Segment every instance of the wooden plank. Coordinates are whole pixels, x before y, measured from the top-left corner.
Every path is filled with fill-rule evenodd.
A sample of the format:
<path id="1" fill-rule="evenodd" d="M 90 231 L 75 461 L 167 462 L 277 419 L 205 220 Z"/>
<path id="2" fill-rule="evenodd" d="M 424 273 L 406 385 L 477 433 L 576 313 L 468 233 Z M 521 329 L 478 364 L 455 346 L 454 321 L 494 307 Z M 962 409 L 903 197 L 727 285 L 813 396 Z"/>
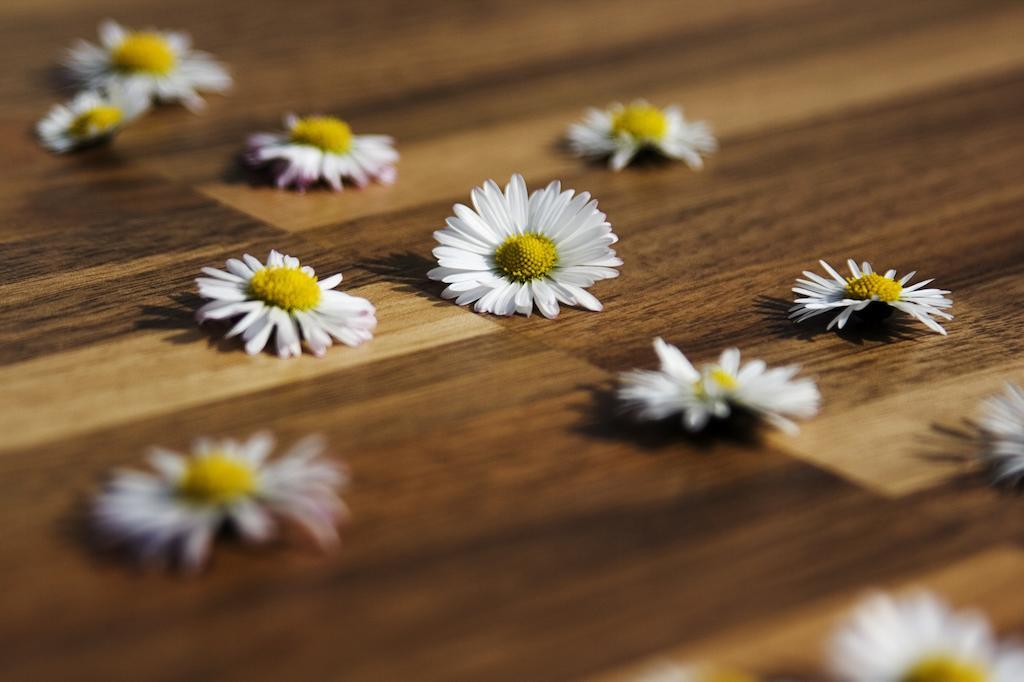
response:
<path id="1" fill-rule="evenodd" d="M 716 661 L 722 665 L 739 666 L 765 675 L 821 675 L 827 638 L 863 594 L 826 600 L 771 619 L 770 625 L 746 624 L 725 635 L 717 635 L 676 650 L 671 650 L 653 661 L 629 667 L 599 679 L 607 682 L 632 680 L 666 662 Z M 984 614 L 997 632 L 1007 633 L 1024 628 L 1024 620 L 1016 607 L 1008 605 L 1002 596 L 1018 584 L 1020 571 L 1024 568 L 1024 550 L 1014 546 L 1002 546 L 981 552 L 949 566 L 914 577 L 911 581 L 889 588 L 895 593 L 923 589 L 937 594 L 955 608 L 977 611 L 979 603 L 985 605 Z"/>
<path id="2" fill-rule="evenodd" d="M 628 677 L 658 659 L 716 658 L 770 675 L 814 678 L 820 634 L 865 589 L 923 583 L 991 614 L 1001 630 L 1021 629 L 1022 499 L 987 488 L 985 475 L 963 465 L 974 444 L 949 436 L 1005 378 L 1024 380 L 1024 239 L 1024 98 L 1024 8 L 1013 0 L 831 3 L 802 0 L 635 0 L 380 2 L 289 1 L 7 0 L 0 13 L 0 133 L 5 139 L 0 208 L 0 516 L 5 518 L 0 578 L 11 587 L 0 608 L 0 652 L 6 680 L 135 679 L 557 680 Z M 184 449 L 199 435 L 244 436 L 272 429 L 284 444 L 318 431 L 352 470 L 352 520 L 339 553 L 327 556 L 283 540 L 259 551 L 224 538 L 207 573 L 190 580 L 140 570 L 98 546 L 87 521 L 90 498 L 114 468 L 137 465 L 152 444 Z M 426 280 L 433 232 L 473 185 L 522 171 L 534 188 L 553 179 L 596 196 L 620 237 L 621 277 L 595 285 L 603 313 L 565 309 L 558 320 L 483 317 L 439 298 L 442 286 Z M 62 49 L 108 15 L 131 25 L 181 27 L 232 66 L 237 88 L 196 116 L 175 107 L 156 108 L 109 146 L 59 158 L 40 151 L 30 124 L 61 96 L 52 69 Z M 253 358 L 192 321 L 198 269 L 246 251 L 262 256 L 271 247 L 295 253 L 322 273 L 345 272 L 343 288 L 377 303 L 381 329 L 371 345 L 283 362 L 266 353 Z M 649 343 L 660 334 L 703 361 L 732 343 L 771 363 L 801 362 L 822 388 L 824 411 L 795 438 L 760 432 L 684 436 L 675 424 L 637 425 L 622 417 L 612 396 L 617 372 L 656 364 Z M 240 169 L 237 157 L 247 133 L 273 128 L 286 110 L 335 112 L 361 130 L 394 134 L 403 156 L 397 185 L 344 192 L 279 193 Z M 914 327 L 835 334 L 785 320 L 790 285 L 801 270 L 851 256 L 936 278 L 956 301 L 948 338 Z M 636 96 L 683 103 L 692 117 L 711 120 L 723 145 L 701 174 L 673 164 L 649 164 L 618 173 L 570 158 L 556 142 L 584 107 Z"/>
<path id="3" fill-rule="evenodd" d="M 1 449 L 24 447 L 139 418 L 277 386 L 416 351 L 494 331 L 498 327 L 488 320 L 448 306 L 440 307 L 419 297 L 396 295 L 380 284 L 348 292 L 374 301 L 382 318 L 374 342 L 352 350 L 341 345 L 321 359 L 306 355 L 284 363 L 268 352 L 253 357 L 243 353 L 237 340 L 219 340 L 218 332 L 203 331 L 191 320 L 188 309 L 171 311 L 172 331 L 135 334 L 130 338 L 93 344 L 83 348 L 10 365 L 0 370 L 9 402 L 3 410 L 4 428 L 9 434 Z M 46 378 L 59 375 L 77 390 L 58 402 L 53 401 L 53 387 Z"/>
<path id="4" fill-rule="evenodd" d="M 582 166 L 557 146 L 568 124 L 578 119 L 584 108 L 631 96 L 646 96 L 657 102 L 682 102 L 690 116 L 711 121 L 719 135 L 728 140 L 755 131 L 785 126 L 835 112 L 999 72 L 1024 64 L 1024 51 L 1013 27 L 1024 20 L 1024 11 L 1015 5 L 964 18 L 962 24 L 928 23 L 891 36 L 873 24 L 861 26 L 862 40 L 840 40 L 826 50 L 808 49 L 770 56 L 750 47 L 743 32 L 733 32 L 723 41 L 709 35 L 696 42 L 715 52 L 696 55 L 684 36 L 670 44 L 674 49 L 658 51 L 660 78 L 647 75 L 651 59 L 602 62 L 599 74 L 581 80 L 574 70 L 559 78 L 559 71 L 530 83 L 535 97 L 546 103 L 555 98 L 561 105 L 506 118 L 501 114 L 445 132 L 443 119 L 463 116 L 446 100 L 438 111 L 417 112 L 421 106 L 413 102 L 414 116 L 404 109 L 399 117 L 366 123 L 397 136 L 402 154 L 399 186 L 377 187 L 338 196 L 317 191 L 301 198 L 266 187 L 253 189 L 247 175 L 225 173 L 224 160 L 235 154 L 245 136 L 257 128 L 277 127 L 277 112 L 260 125 L 247 118 L 244 124 L 220 135 L 225 144 L 169 159 L 162 157 L 152 164 L 153 170 L 197 183 L 202 191 L 224 203 L 286 229 L 300 230 L 398 210 L 441 198 L 462 201 L 470 188 L 489 178 L 506 179 L 512 172 L 524 173 L 530 181 L 579 174 Z M 469 113 L 504 97 L 487 90 L 460 107 Z M 935 45 L 948 45 L 964 30 L 974 37 L 959 51 L 932 51 Z M 407 132 L 410 122 L 440 120 L 432 133 Z M 819 18 L 818 30 L 831 26 L 832 16 Z M 710 63 L 710 71 L 694 69 L 692 65 Z M 842 87 L 821 87 L 822 82 L 842 83 Z M 344 114 L 343 104 L 326 105 Z M 591 84 L 608 83 L 597 93 Z M 808 29 L 796 21 L 793 32 Z M 496 140 L 515 141 L 511 144 L 495 144 Z"/>
<path id="5" fill-rule="evenodd" d="M 1021 148 L 1009 142 L 1021 118 L 1018 78 L 999 78 L 981 87 L 963 88 L 736 142 L 708 173 L 693 178 L 686 169 L 657 168 L 615 178 L 593 170 L 571 182 L 594 193 L 622 239 L 616 247 L 625 262 L 620 278 L 597 284 L 594 291 L 607 307 L 601 314 L 566 310 L 556 324 L 539 318 L 499 320 L 506 330 L 536 338 L 612 371 L 655 364 L 650 339 L 661 334 L 698 359 L 710 360 L 728 344 L 774 363 L 799 363 L 820 380 L 825 402 L 822 418 L 808 424 L 804 438 L 772 438 L 774 445 L 849 476 L 886 494 L 904 494 L 956 474 L 960 465 L 922 457 L 920 440 L 936 426 L 972 416 L 979 398 L 1000 389 L 1001 381 L 1022 374 L 1020 362 L 1007 362 L 1006 353 L 1024 351 L 1015 330 L 1024 322 L 1024 309 L 1004 306 L 1021 289 L 1020 264 L 1024 255 L 1019 212 L 1024 202 Z M 838 265 L 851 256 L 905 272 L 914 269 L 954 292 L 956 319 L 949 324 L 950 337 L 939 337 L 916 325 L 895 325 L 893 333 L 827 333 L 815 323 L 799 327 L 785 318 L 793 280 L 822 257 Z M 360 265 L 386 278 L 399 278 L 428 295 L 438 296 L 441 287 L 423 279 L 433 241 L 423 226 L 448 213 L 448 206 L 431 203 L 424 208 L 304 233 L 312 241 L 366 255 Z M 945 131 L 968 120 L 974 122 L 953 139 Z M 869 381 L 850 381 L 850 373 L 871 376 Z M 964 144 L 978 153 L 963 160 Z"/>

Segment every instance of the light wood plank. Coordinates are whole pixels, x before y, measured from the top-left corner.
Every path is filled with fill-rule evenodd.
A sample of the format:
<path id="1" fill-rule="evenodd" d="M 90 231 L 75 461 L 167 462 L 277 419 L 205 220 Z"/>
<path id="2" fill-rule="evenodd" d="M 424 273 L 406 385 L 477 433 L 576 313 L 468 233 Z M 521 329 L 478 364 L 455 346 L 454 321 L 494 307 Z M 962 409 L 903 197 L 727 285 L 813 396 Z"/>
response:
<path id="1" fill-rule="evenodd" d="M 284 363 L 268 352 L 255 356 L 245 355 L 237 341 L 212 342 L 204 331 L 186 332 L 187 341 L 168 339 L 165 333 L 140 333 L 124 339 L 2 367 L 0 378 L 6 388 L 1 429 L 9 434 L 0 448 L 6 450 L 30 446 L 161 413 L 290 383 L 484 334 L 493 333 L 500 328 L 484 318 L 377 284 L 347 292 L 368 298 L 377 306 L 380 324 L 375 341 L 355 349 L 336 345 L 322 359 L 306 355 Z M 61 385 L 75 387 L 70 393 L 49 382 L 51 377 L 61 377 Z"/>
<path id="2" fill-rule="evenodd" d="M 709 120 L 723 140 L 789 125 L 894 97 L 906 97 L 973 78 L 983 78 L 1024 64 L 1024 48 L 1016 28 L 1024 19 L 1024 9 L 1013 5 L 965 21 L 963 25 L 925 26 L 865 44 L 807 53 L 761 64 L 708 81 L 654 84 L 648 87 L 627 87 L 618 97 L 645 96 L 658 103 L 681 102 L 691 118 Z M 268 188 L 254 189 L 242 181 L 200 180 L 199 190 L 221 202 L 285 229 L 300 230 L 405 209 L 427 201 L 467 201 L 469 189 L 492 177 L 503 184 L 513 172 L 523 173 L 529 181 L 578 175 L 582 164 L 556 148 L 568 125 L 580 117 L 585 106 L 604 106 L 606 100 L 582 99 L 553 111 L 549 110 L 529 118 L 476 127 L 471 130 L 403 144 L 401 131 L 397 131 L 401 155 L 399 184 L 337 195 L 317 191 L 301 196 Z M 205 163 L 194 154 L 176 159 L 155 159 L 150 168 L 174 178 L 199 178 L 195 165 Z M 222 148 L 211 171 L 219 175 L 227 148 Z M 968 41 L 959 40 L 962 31 L 973 37 Z M 565 88 L 563 82 L 548 87 Z M 714 173 L 714 159 L 707 172 Z"/>

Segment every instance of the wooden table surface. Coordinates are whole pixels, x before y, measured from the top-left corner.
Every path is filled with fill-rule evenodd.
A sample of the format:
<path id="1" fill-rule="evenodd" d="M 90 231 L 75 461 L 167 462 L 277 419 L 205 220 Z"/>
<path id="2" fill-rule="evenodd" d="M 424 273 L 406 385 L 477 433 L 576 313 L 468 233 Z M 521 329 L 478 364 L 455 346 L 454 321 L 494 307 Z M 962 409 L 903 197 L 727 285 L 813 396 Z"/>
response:
<path id="1" fill-rule="evenodd" d="M 552 2 L 266 0 L 5 0 L 0 6 L 0 179 L 0 381 L 2 387 L 0 660 L 5 680 L 117 679 L 546 680 L 626 677 L 656 660 L 715 660 L 815 680 L 823 636 L 838 615 L 870 587 L 931 586 L 955 603 L 985 609 L 1002 632 L 1024 629 L 1024 504 L 957 460 L 973 447 L 958 436 L 980 398 L 1024 377 L 1024 5 L 1015 1 L 862 2 L 597 0 Z M 223 543 L 206 573 L 191 579 L 136 568 L 95 548 L 83 516 L 90 497 L 113 467 L 137 464 L 151 444 L 183 449 L 198 435 L 245 436 L 266 427 L 286 442 L 319 431 L 351 468 L 353 519 L 340 552 L 326 556 L 294 544 L 259 550 Z M 565 309 L 558 321 L 481 316 L 439 299 L 440 287 L 427 280 L 433 232 L 476 184 L 515 172 L 535 187 L 554 179 L 594 194 L 621 239 L 622 277 L 595 285 L 604 313 Z M 131 26 L 182 28 L 231 66 L 237 87 L 197 117 L 172 106 L 154 111 L 107 147 L 59 158 L 40 150 L 28 131 L 60 93 L 54 75 L 62 50 L 108 16 Z M 798 436 L 687 439 L 674 427 L 639 428 L 617 419 L 609 393 L 619 370 L 656 365 L 650 343 L 659 334 L 704 361 L 729 344 L 772 363 L 800 362 L 819 381 L 825 408 Z M 288 361 L 246 354 L 193 322 L 197 271 L 246 251 L 262 256 L 272 247 L 297 255 L 324 273 L 345 272 L 344 289 L 376 302 L 381 326 L 371 345 Z M 358 131 L 392 133 L 402 154 L 397 185 L 342 192 L 278 193 L 239 169 L 237 159 L 247 133 L 274 129 L 289 110 L 340 114 Z M 948 338 L 917 327 L 837 334 L 791 325 L 782 312 L 794 277 L 823 257 L 837 264 L 850 256 L 936 279 L 956 300 Z M 616 174 L 568 157 L 558 139 L 585 107 L 638 96 L 684 106 L 691 117 L 712 122 L 722 146 L 701 174 L 679 165 L 644 166 Z"/>

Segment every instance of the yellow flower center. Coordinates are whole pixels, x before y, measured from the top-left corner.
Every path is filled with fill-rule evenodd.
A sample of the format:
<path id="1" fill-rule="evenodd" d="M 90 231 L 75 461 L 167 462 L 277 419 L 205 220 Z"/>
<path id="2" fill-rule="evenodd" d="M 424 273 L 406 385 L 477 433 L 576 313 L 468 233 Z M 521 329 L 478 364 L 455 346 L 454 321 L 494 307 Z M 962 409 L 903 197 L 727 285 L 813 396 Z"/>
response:
<path id="1" fill-rule="evenodd" d="M 184 474 L 178 483 L 178 490 L 181 495 L 194 502 L 211 505 L 229 502 L 254 492 L 256 488 L 256 478 L 254 470 L 248 464 L 224 454 L 215 453 L 195 458 L 190 459 Z"/>
<path id="2" fill-rule="evenodd" d="M 315 276 L 310 275 L 297 268 L 275 266 L 262 269 L 256 272 L 249 282 L 249 291 L 255 297 L 269 304 L 290 312 L 297 310 L 304 311 L 314 308 L 320 302 L 322 293 Z"/>
<path id="3" fill-rule="evenodd" d="M 113 51 L 111 56 L 114 65 L 118 70 L 130 72 L 142 72 L 159 75 L 166 75 L 172 71 L 176 63 L 175 53 L 165 38 L 157 33 L 147 32 L 135 32 L 128 35 Z"/>
<path id="4" fill-rule="evenodd" d="M 293 126 L 291 132 L 291 139 L 292 143 L 314 146 L 326 152 L 341 154 L 348 152 L 352 145 L 353 136 L 350 126 L 342 120 L 332 116 L 312 116 L 299 119 Z"/>
<path id="5" fill-rule="evenodd" d="M 118 107 L 106 105 L 100 105 L 77 115 L 69 126 L 69 131 L 72 136 L 81 137 L 106 133 L 115 128 L 123 119 L 122 111 Z"/>
<path id="6" fill-rule="evenodd" d="M 732 390 L 738 387 L 738 383 L 735 377 L 720 367 L 715 367 L 710 374 L 712 379 L 719 385 L 728 390 Z"/>
<path id="7" fill-rule="evenodd" d="M 510 279 L 521 283 L 539 279 L 545 276 L 554 268 L 558 261 L 557 250 L 553 241 L 545 235 L 528 233 L 509 237 L 497 248 L 494 256 L 498 269 Z"/>
<path id="8" fill-rule="evenodd" d="M 945 655 L 939 655 L 926 658 L 918 662 L 901 678 L 901 682 L 986 682 L 988 676 L 982 668 L 974 664 L 961 661 Z"/>
<path id="9" fill-rule="evenodd" d="M 890 302 L 899 300 L 902 290 L 902 285 L 896 280 L 874 273 L 868 273 L 856 278 L 847 278 L 846 293 L 852 298 L 864 300 L 870 300 L 876 297 L 879 301 Z"/>
<path id="10" fill-rule="evenodd" d="M 709 373 L 710 380 L 717 384 L 722 388 L 728 391 L 735 390 L 738 386 L 738 382 L 735 377 L 720 367 L 714 367 Z M 698 396 L 706 396 L 707 391 L 705 379 L 703 377 L 694 382 L 694 390 Z"/>
<path id="11" fill-rule="evenodd" d="M 624 133 L 642 141 L 657 141 L 663 138 L 667 130 L 667 120 L 663 112 L 656 107 L 644 104 L 632 104 L 625 107 L 613 115 L 612 122 L 612 133 L 617 136 Z"/>

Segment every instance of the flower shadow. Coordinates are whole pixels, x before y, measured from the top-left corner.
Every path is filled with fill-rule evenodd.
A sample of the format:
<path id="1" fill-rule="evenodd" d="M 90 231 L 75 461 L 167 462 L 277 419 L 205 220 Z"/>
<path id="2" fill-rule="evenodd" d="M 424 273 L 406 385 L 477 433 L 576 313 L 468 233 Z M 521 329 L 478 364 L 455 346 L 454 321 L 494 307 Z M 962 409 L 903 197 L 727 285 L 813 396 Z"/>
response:
<path id="1" fill-rule="evenodd" d="M 135 322 L 135 330 L 161 330 L 169 332 L 163 339 L 169 343 L 177 345 L 184 345 L 206 340 L 208 347 L 223 352 L 238 352 L 240 345 L 237 339 L 225 339 L 223 336 L 230 327 L 229 323 L 214 321 L 199 325 L 194 318 L 194 312 L 204 302 L 197 294 L 186 292 L 170 295 L 171 305 L 145 305 L 141 307 L 139 319 Z"/>
<path id="2" fill-rule="evenodd" d="M 887 343 L 912 339 L 918 337 L 921 331 L 911 318 L 898 315 L 880 319 L 867 319 L 853 315 L 843 329 L 827 329 L 828 324 L 834 315 L 823 314 L 797 324 L 789 315 L 793 302 L 788 300 L 762 295 L 756 298 L 754 306 L 766 323 L 766 330 L 777 338 L 798 338 L 808 342 L 821 335 L 834 335 L 851 345 L 863 345 L 867 342 L 876 343 Z"/>
<path id="3" fill-rule="evenodd" d="M 323 179 L 319 179 L 307 187 L 298 188 L 294 186 L 279 187 L 274 180 L 287 168 L 287 161 L 272 161 L 255 167 L 246 161 L 245 152 L 239 152 L 228 160 L 219 174 L 220 181 L 227 185 L 244 185 L 252 189 L 271 189 L 283 195 L 301 196 L 305 194 L 316 194 L 333 195 L 339 193 Z M 345 192 L 362 191 L 364 188 L 346 179 L 343 183 Z"/>
<path id="4" fill-rule="evenodd" d="M 918 442 L 921 448 L 920 458 L 934 462 L 943 462 L 967 464 L 976 460 L 976 455 L 979 443 L 979 431 L 977 425 L 969 419 L 962 419 L 958 426 L 951 426 L 940 424 L 932 424 L 929 433 L 918 436 Z"/>
<path id="5" fill-rule="evenodd" d="M 659 169 L 669 167 L 680 162 L 669 158 L 652 148 L 644 148 L 637 152 L 626 168 L 622 171 L 646 169 Z M 576 157 L 586 166 L 592 169 L 609 170 L 609 157 L 580 157 L 575 153 L 567 136 L 563 136 L 554 140 L 551 145 L 551 150 L 563 156 Z"/>
<path id="6" fill-rule="evenodd" d="M 447 285 L 427 278 L 426 273 L 436 266 L 436 262 L 429 259 L 418 253 L 411 251 L 393 253 L 380 258 L 358 261 L 356 265 L 378 276 L 383 280 L 397 285 L 397 290 L 417 295 L 422 298 L 429 299 L 434 306 L 439 307 L 452 306 L 452 302 L 441 298 L 441 294 Z"/>
<path id="7" fill-rule="evenodd" d="M 56 97 L 70 97 L 80 90 L 80 85 L 71 74 L 67 68 L 58 64 L 52 64 L 31 70 L 31 74 L 34 81 L 52 91 Z"/>
<path id="8" fill-rule="evenodd" d="M 1012 483 L 996 481 L 994 470 L 985 463 L 980 455 L 985 443 L 984 433 L 976 422 L 964 417 L 957 425 L 932 424 L 930 433 L 920 435 L 917 440 L 920 450 L 918 458 L 932 463 L 941 464 L 959 465 L 963 473 L 954 479 L 966 487 L 974 488 L 980 485 L 986 485 L 1008 492 L 1018 492 L 1019 487 Z"/>
<path id="9" fill-rule="evenodd" d="M 142 574 L 142 567 L 126 545 L 112 542 L 97 530 L 89 503 L 84 499 L 78 499 L 65 514 L 57 518 L 55 522 L 56 535 L 81 550 L 90 561 L 99 566 L 119 569 L 134 574 Z"/>
<path id="10" fill-rule="evenodd" d="M 273 179 L 275 177 L 274 168 L 268 167 L 255 168 L 246 163 L 244 153 L 241 152 L 229 158 L 220 174 L 220 180 L 227 185 L 245 185 L 254 189 L 276 189 Z"/>
<path id="11" fill-rule="evenodd" d="M 575 427 L 576 431 L 590 437 L 627 442 L 652 452 L 673 448 L 685 444 L 703 451 L 710 451 L 720 444 L 741 445 L 745 447 L 755 447 L 761 444 L 763 426 L 755 416 L 745 411 L 736 411 L 729 419 L 721 420 L 713 419 L 704 430 L 697 433 L 689 433 L 683 426 L 680 417 L 673 417 L 657 421 L 638 421 L 625 412 L 617 398 L 614 386 L 606 383 L 580 385 L 580 389 L 589 392 L 591 399 L 590 403 L 579 407 L 582 419 Z"/>
<path id="12" fill-rule="evenodd" d="M 162 560 L 144 560 L 131 542 L 115 538 L 103 532 L 96 523 L 91 501 L 81 497 L 62 515 L 54 523 L 55 535 L 79 549 L 95 567 L 120 571 L 126 575 L 139 577 L 160 576 L 170 579 L 177 579 L 181 577 L 198 577 L 209 570 L 218 553 L 232 553 L 245 556 L 248 561 L 273 561 L 273 553 L 260 550 L 272 549 L 277 550 L 288 549 L 284 538 L 287 533 L 266 543 L 261 547 L 255 547 L 245 543 L 235 527 L 227 523 L 222 524 L 216 529 L 214 553 L 207 564 L 196 569 L 189 569 L 182 564 L 179 558 L 166 557 Z"/>

